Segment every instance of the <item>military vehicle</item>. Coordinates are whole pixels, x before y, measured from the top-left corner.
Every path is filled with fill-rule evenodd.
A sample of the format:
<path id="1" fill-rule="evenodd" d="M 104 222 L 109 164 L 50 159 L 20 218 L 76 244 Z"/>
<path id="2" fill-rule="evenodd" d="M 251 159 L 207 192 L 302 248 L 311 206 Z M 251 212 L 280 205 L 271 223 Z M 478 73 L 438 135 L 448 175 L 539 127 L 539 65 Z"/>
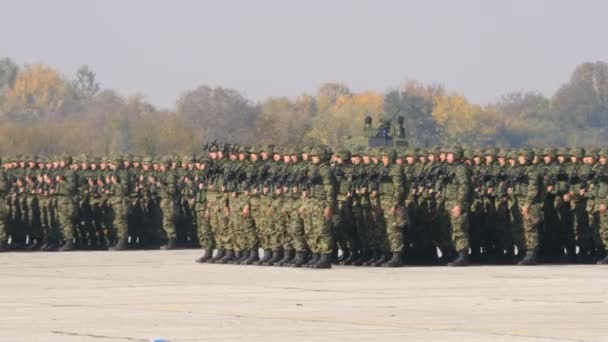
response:
<path id="1" fill-rule="evenodd" d="M 381 120 L 378 126 L 374 127 L 371 116 L 367 116 L 365 119 L 362 135 L 358 136 L 346 136 L 343 141 L 344 147 L 350 149 L 365 147 L 408 147 L 408 143 L 405 136 L 405 129 L 403 123 L 404 120 L 402 116 L 397 116 L 396 114 L 387 120 Z"/>

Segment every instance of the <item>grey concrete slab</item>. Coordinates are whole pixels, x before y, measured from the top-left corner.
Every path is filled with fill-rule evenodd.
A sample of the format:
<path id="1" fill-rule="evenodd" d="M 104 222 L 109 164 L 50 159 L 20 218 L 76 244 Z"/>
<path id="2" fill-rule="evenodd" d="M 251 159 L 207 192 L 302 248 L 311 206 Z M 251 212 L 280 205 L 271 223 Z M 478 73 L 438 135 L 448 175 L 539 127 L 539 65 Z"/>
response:
<path id="1" fill-rule="evenodd" d="M 147 341 L 157 336 L 173 341 L 446 341 L 608 341 L 608 267 L 592 265 L 578 266 L 539 266 L 535 267 L 493 266 L 459 268 L 435 267 L 407 267 L 398 269 L 339 267 L 329 270 L 319 270 L 227 265 L 200 265 L 193 262 L 199 252 L 195 250 L 174 251 L 84 252 L 56 253 L 0 253 L 0 335 L 3 341 Z"/>

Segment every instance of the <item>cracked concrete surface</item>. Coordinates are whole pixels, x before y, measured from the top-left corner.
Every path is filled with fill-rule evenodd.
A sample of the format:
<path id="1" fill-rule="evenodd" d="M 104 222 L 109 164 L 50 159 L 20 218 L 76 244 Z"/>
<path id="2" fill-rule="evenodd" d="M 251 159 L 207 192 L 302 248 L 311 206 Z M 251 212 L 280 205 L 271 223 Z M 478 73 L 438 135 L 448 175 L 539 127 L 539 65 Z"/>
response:
<path id="1" fill-rule="evenodd" d="M 329 270 L 320 270 L 224 265 L 200 265 L 193 262 L 199 250 L 163 251 L 42 253 L 0 253 L 0 335 L 4 341 L 148 341 L 157 336 L 172 341 L 355 341 L 364 340 L 387 341 L 608 341 L 608 267 L 594 265 L 521 267 L 507 266 L 455 268 L 439 267 L 407 267 L 399 269 L 340 267 Z"/>

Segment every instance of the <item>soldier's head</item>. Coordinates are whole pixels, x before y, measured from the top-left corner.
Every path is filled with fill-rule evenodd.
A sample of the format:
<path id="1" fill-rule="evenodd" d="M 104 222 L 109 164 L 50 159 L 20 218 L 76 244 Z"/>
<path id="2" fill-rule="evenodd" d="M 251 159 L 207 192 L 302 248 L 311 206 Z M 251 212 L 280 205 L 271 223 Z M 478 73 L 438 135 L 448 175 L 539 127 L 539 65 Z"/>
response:
<path id="1" fill-rule="evenodd" d="M 599 149 L 597 148 L 590 148 L 585 150 L 585 156 L 583 160 L 584 164 L 591 165 L 595 164 L 598 158 L 599 154 Z"/>
<path id="2" fill-rule="evenodd" d="M 474 149 L 472 153 L 472 160 L 475 165 L 481 165 L 482 161 L 482 159 L 484 156 L 484 151 L 481 149 Z"/>
<path id="3" fill-rule="evenodd" d="M 556 153 L 556 149 L 552 148 L 545 148 L 543 151 L 543 162 L 547 165 L 551 164 L 555 158 Z"/>
<path id="4" fill-rule="evenodd" d="M 530 148 L 521 148 L 517 156 L 517 160 L 520 165 L 522 165 L 531 164 L 534 158 L 534 153 L 532 149 Z"/>
<path id="5" fill-rule="evenodd" d="M 606 165 L 608 161 L 608 149 L 604 149 L 606 148 L 602 149 L 598 152 L 598 160 L 601 165 Z"/>
<path id="6" fill-rule="evenodd" d="M 570 151 L 570 162 L 572 163 L 576 163 L 584 157 L 584 150 L 581 148 L 572 148 Z"/>
<path id="7" fill-rule="evenodd" d="M 284 163 L 290 163 L 291 161 L 291 156 L 290 149 L 286 147 L 282 150 L 282 158 Z"/>
<path id="8" fill-rule="evenodd" d="M 249 159 L 250 158 L 250 154 L 247 148 L 243 147 L 242 146 L 239 150 L 239 154 L 238 157 L 240 161 L 244 161 Z"/>
<path id="9" fill-rule="evenodd" d="M 410 148 L 405 151 L 405 160 L 408 165 L 411 165 L 415 163 L 416 159 L 416 154 L 417 154 L 415 150 Z"/>
<path id="10" fill-rule="evenodd" d="M 562 164 L 566 162 L 569 156 L 569 149 L 565 148 L 558 148 L 556 152 L 556 158 L 559 163 Z"/>
<path id="11" fill-rule="evenodd" d="M 455 146 L 451 148 L 447 151 L 446 157 L 446 161 L 448 164 L 452 164 L 456 163 L 461 160 L 462 160 L 464 155 L 463 150 L 460 146 Z"/>
<path id="12" fill-rule="evenodd" d="M 395 162 L 397 155 L 396 151 L 393 149 L 388 148 L 386 149 L 381 150 L 380 155 L 381 155 L 382 163 L 386 166 L 390 164 Z"/>
<path id="13" fill-rule="evenodd" d="M 311 152 L 311 162 L 314 164 L 319 164 L 325 161 L 329 161 L 329 151 L 323 147 L 315 147 Z"/>
<path id="14" fill-rule="evenodd" d="M 488 165 L 492 164 L 496 160 L 498 152 L 499 152 L 498 148 L 494 147 L 490 147 L 490 148 L 485 149 L 484 154 L 485 152 L 485 156 L 484 157 L 486 165 Z"/>
<path id="15" fill-rule="evenodd" d="M 281 153 L 276 148 L 272 155 L 272 159 L 276 162 L 277 162 L 281 161 L 282 157 Z"/>
<path id="16" fill-rule="evenodd" d="M 259 158 L 259 150 L 256 146 L 252 146 L 249 150 L 249 157 L 251 161 L 257 161 Z"/>
<path id="17" fill-rule="evenodd" d="M 338 149 L 334 154 L 334 160 L 335 160 L 337 164 L 343 164 L 349 162 L 351 157 L 351 153 L 348 150 L 344 149 Z"/>
<path id="18" fill-rule="evenodd" d="M 297 148 L 291 148 L 290 151 L 290 157 L 292 162 L 294 163 L 298 162 L 299 154 L 299 152 Z"/>
<path id="19" fill-rule="evenodd" d="M 351 163 L 355 165 L 357 165 L 361 163 L 361 157 L 360 150 L 358 149 L 354 149 L 351 154 Z"/>
<path id="20" fill-rule="evenodd" d="M 261 153 L 262 160 L 268 160 L 273 153 L 274 153 L 272 145 L 266 145 L 262 147 L 260 151 Z"/>

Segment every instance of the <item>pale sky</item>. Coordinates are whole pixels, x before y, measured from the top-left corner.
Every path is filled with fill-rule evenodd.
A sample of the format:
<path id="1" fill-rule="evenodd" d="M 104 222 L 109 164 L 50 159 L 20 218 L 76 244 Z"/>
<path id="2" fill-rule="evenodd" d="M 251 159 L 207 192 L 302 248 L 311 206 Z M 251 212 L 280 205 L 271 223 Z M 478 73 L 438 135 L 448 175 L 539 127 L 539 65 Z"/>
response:
<path id="1" fill-rule="evenodd" d="M 294 96 L 304 93 L 313 93 L 324 82 L 335 81 L 347 84 L 354 91 L 370 89 L 384 92 L 412 79 L 428 83 L 443 83 L 449 90 L 463 93 L 473 101 L 486 104 L 511 91 L 530 90 L 550 95 L 567 79 L 575 66 L 586 61 L 608 61 L 608 1 L 507 0 L 407 1 L 304 0 L 300 1 L 278 0 L 222 1 L 184 0 L 165 1 L 137 0 L 0 0 L 0 56 L 7 56 L 20 64 L 43 62 L 57 68 L 66 76 L 72 76 L 80 65 L 87 64 L 95 71 L 102 87 L 115 89 L 124 95 L 143 94 L 147 100 L 159 106 L 171 108 L 181 93 L 201 85 L 222 86 L 237 89 L 256 102 L 270 96 Z"/>

